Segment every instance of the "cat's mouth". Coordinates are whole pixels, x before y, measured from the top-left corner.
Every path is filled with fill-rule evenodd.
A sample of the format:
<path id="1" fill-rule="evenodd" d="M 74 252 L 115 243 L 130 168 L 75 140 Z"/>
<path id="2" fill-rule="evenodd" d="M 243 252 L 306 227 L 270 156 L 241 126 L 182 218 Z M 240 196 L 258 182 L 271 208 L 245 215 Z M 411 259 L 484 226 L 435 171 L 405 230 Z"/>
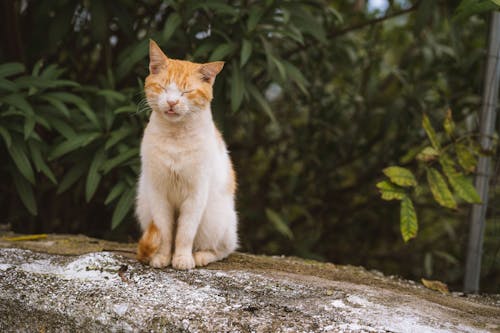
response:
<path id="1" fill-rule="evenodd" d="M 166 111 L 164 111 L 164 114 L 168 116 L 176 116 L 180 115 L 176 112 L 171 108 Z"/>

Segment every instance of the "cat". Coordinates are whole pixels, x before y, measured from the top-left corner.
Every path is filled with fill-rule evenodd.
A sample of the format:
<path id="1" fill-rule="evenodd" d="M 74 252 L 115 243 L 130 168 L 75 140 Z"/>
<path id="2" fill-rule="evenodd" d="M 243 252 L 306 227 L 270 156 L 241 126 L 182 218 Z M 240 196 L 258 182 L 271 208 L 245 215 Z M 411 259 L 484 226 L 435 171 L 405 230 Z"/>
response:
<path id="1" fill-rule="evenodd" d="M 155 268 L 161 268 L 170 265 L 176 269 L 186 270 L 225 258 L 237 248 L 237 214 L 235 208 L 235 192 L 237 187 L 234 170 L 223 138 L 213 122 L 210 104 L 213 97 L 213 86 L 216 75 L 222 70 L 224 62 L 218 61 L 201 64 L 168 58 L 154 41 L 150 39 L 149 52 L 149 74 L 145 81 L 145 95 L 152 112 L 141 143 L 141 172 L 139 178 L 136 205 L 136 214 L 143 233 L 138 245 L 137 258 Z"/>

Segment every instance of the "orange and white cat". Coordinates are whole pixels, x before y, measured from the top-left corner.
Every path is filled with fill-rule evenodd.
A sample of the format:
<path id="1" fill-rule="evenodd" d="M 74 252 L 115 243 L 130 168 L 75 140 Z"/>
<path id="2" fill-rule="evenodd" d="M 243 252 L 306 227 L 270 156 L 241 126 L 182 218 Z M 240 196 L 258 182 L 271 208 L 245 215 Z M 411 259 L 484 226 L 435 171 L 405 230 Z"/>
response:
<path id="1" fill-rule="evenodd" d="M 223 67 L 224 62 L 213 62 L 202 64 L 168 58 L 154 41 L 150 41 L 150 73 L 145 82 L 145 94 L 152 113 L 144 134 L 141 146 L 141 167 L 136 206 L 136 213 L 143 232 L 138 248 L 138 259 L 158 268 L 170 265 L 177 269 L 191 269 L 226 257 L 237 248 L 237 218 L 234 199 L 236 187 L 235 176 L 225 143 L 213 122 L 210 105 L 214 80 Z"/>

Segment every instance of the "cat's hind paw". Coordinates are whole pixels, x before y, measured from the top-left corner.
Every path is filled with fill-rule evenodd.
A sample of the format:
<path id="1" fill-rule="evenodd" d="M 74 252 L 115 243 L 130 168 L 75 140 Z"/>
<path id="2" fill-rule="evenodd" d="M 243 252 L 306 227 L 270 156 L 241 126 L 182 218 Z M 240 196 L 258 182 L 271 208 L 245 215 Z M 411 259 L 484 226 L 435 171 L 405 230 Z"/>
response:
<path id="1" fill-rule="evenodd" d="M 192 255 L 174 255 L 173 259 L 172 260 L 172 267 L 176 269 L 182 270 L 186 270 L 191 269 L 195 267 L 195 263 L 194 259 Z"/>
<path id="2" fill-rule="evenodd" d="M 155 254 L 151 259 L 149 264 L 150 264 L 151 267 L 157 268 L 161 268 L 165 267 L 169 265 L 171 261 L 171 256 L 169 255 L 159 254 Z"/>
<path id="3" fill-rule="evenodd" d="M 194 253 L 194 258 L 196 266 L 205 266 L 210 263 L 215 261 L 218 259 L 214 252 L 210 251 L 199 251 Z"/>

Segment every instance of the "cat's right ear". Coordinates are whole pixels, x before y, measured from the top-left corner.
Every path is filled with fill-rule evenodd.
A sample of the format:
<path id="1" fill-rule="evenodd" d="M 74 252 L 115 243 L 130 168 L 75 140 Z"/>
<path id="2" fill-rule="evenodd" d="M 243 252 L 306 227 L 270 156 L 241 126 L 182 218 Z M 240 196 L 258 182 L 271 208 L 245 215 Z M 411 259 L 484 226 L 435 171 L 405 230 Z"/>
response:
<path id="1" fill-rule="evenodd" d="M 149 67 L 150 74 L 156 74 L 160 73 L 162 69 L 166 68 L 168 58 L 163 52 L 157 44 L 156 42 L 150 39 L 149 48 L 149 54 L 150 58 Z"/>

